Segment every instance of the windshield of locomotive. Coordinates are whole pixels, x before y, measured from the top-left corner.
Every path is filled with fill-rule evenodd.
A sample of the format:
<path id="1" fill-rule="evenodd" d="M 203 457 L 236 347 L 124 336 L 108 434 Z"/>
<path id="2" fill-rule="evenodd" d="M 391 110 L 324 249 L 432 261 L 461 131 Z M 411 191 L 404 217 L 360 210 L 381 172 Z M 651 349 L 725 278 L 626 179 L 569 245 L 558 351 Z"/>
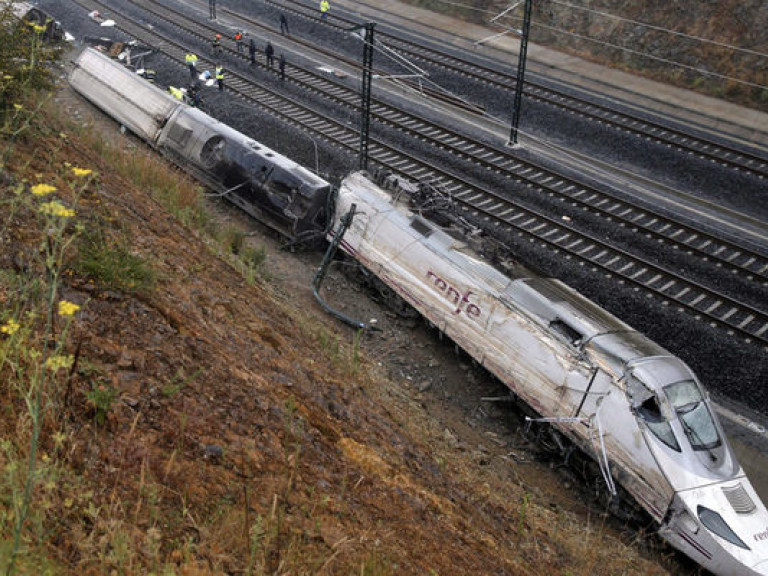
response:
<path id="1" fill-rule="evenodd" d="M 639 380 L 632 377 L 628 379 L 628 391 L 637 414 L 641 417 L 650 431 L 667 446 L 675 451 L 680 452 L 680 447 L 671 426 L 667 415 L 663 413 L 660 401 L 655 392 L 649 388 Z"/>
<path id="2" fill-rule="evenodd" d="M 694 450 L 709 450 L 720 445 L 721 441 L 711 413 L 697 384 L 691 380 L 686 380 L 664 387 L 665 392 L 680 422 L 688 440 Z"/>

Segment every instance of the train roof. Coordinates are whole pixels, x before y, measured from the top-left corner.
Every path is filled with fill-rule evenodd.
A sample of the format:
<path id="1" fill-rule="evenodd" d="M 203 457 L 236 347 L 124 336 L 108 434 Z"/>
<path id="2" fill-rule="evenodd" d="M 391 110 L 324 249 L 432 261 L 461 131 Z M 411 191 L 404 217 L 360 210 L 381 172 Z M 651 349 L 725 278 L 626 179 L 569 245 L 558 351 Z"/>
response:
<path id="1" fill-rule="evenodd" d="M 601 360 L 604 365 L 620 377 L 629 367 L 637 374 L 645 374 L 659 370 L 666 375 L 658 380 L 665 383 L 691 377 L 684 363 L 671 355 L 668 351 L 587 298 L 556 279 L 546 278 L 527 278 L 512 282 L 505 294 L 541 324 L 551 329 L 560 331 L 577 347 L 582 347 Z M 653 369 L 647 370 L 649 360 L 653 362 Z"/>

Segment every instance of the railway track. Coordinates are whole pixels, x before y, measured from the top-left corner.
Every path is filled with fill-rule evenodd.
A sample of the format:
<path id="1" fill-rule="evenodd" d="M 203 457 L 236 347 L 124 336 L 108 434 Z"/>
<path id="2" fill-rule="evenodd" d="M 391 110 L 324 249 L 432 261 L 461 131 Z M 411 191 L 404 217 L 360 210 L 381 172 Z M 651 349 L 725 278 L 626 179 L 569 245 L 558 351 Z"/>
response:
<path id="1" fill-rule="evenodd" d="M 768 158 L 746 150 L 738 150 L 677 128 L 588 101 L 578 99 L 571 95 L 536 82 L 528 78 L 525 83 L 525 93 L 526 97 L 603 124 L 644 139 L 651 140 L 661 144 L 738 171 L 750 173 L 761 179 L 768 177 Z M 479 83 L 512 92 L 517 84 L 515 75 L 475 61 L 462 58 L 429 45 L 406 40 L 382 30 L 377 30 L 377 37 L 409 59 L 442 68 L 451 73 Z M 314 8 L 298 2 L 285 3 L 274 0 L 266 0 L 269 4 L 297 16 L 318 20 L 317 12 Z M 360 22 L 335 14 L 333 19 L 325 24 L 344 30 Z"/>
<path id="2" fill-rule="evenodd" d="M 631 204 L 607 193 L 553 173 L 540 165 L 517 158 L 506 148 L 491 145 L 447 129 L 425 118 L 402 110 L 378 99 L 373 100 L 371 110 L 373 120 L 445 151 L 455 158 L 461 158 L 475 165 L 514 181 L 519 185 L 535 189 L 553 199 L 617 224 L 656 242 L 664 242 L 670 248 L 715 264 L 732 274 L 742 274 L 748 281 L 768 282 L 768 258 L 732 242 L 705 234 L 692 227 Z M 302 89 L 319 94 L 337 104 L 355 110 L 359 107 L 359 94 L 356 90 L 307 69 L 291 65 L 289 74 L 291 81 L 300 85 Z M 222 29 L 211 24 L 195 22 L 186 15 L 152 0 L 134 0 L 134 4 L 151 12 L 154 16 L 206 41 Z M 251 26 L 263 26 L 249 17 L 242 20 Z M 245 59 L 244 55 L 227 48 L 230 56 Z M 235 13 L 227 11 L 230 16 L 236 17 Z M 304 47 L 311 48 L 308 43 L 303 42 Z"/>
<path id="3" fill-rule="evenodd" d="M 516 204 L 455 174 L 425 162 L 378 140 L 373 140 L 369 148 L 371 159 L 406 178 L 432 181 L 451 194 L 467 213 L 488 221 L 493 226 L 503 226 L 517 234 L 523 234 L 555 249 L 567 252 L 569 258 L 575 258 L 603 274 L 616 276 L 623 282 L 656 295 L 665 302 L 672 303 L 710 323 L 719 326 L 747 340 L 768 344 L 768 315 L 754 307 L 682 278 L 678 274 L 611 246 L 597 238 L 568 227 L 546 215 Z M 359 140 L 358 131 L 253 82 L 252 78 L 229 71 L 227 87 L 241 97 L 261 105 L 278 117 L 350 151 L 355 151 Z M 117 23 L 125 33 L 145 43 L 159 47 L 164 56 L 183 66 L 183 59 L 188 47 L 161 36 L 156 32 L 122 14 Z M 76 0 L 86 10 L 101 9 L 117 14 L 113 7 L 95 0 Z"/>
<path id="4" fill-rule="evenodd" d="M 535 186 L 542 192 L 598 216 L 617 222 L 656 241 L 670 242 L 674 249 L 712 261 L 734 273 L 742 273 L 751 279 L 768 280 L 768 258 L 746 250 L 734 243 L 704 235 L 694 228 L 662 217 L 651 211 L 641 209 L 611 195 L 555 174 L 540 165 L 517 158 L 506 148 L 491 145 L 446 129 L 427 119 L 405 111 L 374 98 L 371 110 L 374 120 L 448 152 L 456 158 L 462 158 L 476 165 L 516 181 L 525 186 Z M 290 65 L 290 79 L 305 90 L 319 94 L 337 104 L 357 111 L 359 104 L 359 94 L 356 90 L 301 67 Z M 180 12 L 151 0 L 136 0 L 132 3 L 151 12 L 155 18 L 160 18 L 190 34 L 206 40 L 222 30 L 213 25 L 199 24 Z M 244 55 L 226 47 L 230 56 L 245 59 Z M 244 21 L 252 25 L 261 25 L 247 17 Z"/>

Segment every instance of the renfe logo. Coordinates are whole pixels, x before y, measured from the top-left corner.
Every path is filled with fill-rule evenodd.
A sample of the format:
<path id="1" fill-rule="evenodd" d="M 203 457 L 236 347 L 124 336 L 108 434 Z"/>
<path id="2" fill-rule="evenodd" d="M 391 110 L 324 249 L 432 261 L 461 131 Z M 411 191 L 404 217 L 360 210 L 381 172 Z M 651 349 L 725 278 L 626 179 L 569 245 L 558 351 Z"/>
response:
<path id="1" fill-rule="evenodd" d="M 768 539 L 768 528 L 764 531 L 753 534 L 753 538 L 757 541 L 762 541 Z"/>
<path id="2" fill-rule="evenodd" d="M 453 314 L 460 314 L 463 308 L 467 316 L 477 318 L 481 316 L 481 310 L 477 305 L 470 302 L 469 298 L 472 292 L 468 291 L 462 295 L 457 289 L 450 285 L 443 279 L 436 275 L 432 270 L 427 271 L 427 277 L 433 284 L 436 290 L 444 296 L 448 300 L 452 302 L 456 307 Z"/>

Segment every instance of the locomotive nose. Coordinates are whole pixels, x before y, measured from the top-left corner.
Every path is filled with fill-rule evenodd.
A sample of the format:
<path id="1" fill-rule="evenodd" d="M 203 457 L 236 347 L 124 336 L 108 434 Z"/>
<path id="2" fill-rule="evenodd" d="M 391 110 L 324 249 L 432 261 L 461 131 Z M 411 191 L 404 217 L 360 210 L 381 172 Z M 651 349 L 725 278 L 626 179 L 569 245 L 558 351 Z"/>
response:
<path id="1" fill-rule="evenodd" d="M 768 576 L 768 512 L 749 481 L 744 475 L 726 482 L 710 484 L 676 493 L 672 507 L 675 511 L 666 527 L 659 531 L 661 535 L 713 573 L 722 576 Z"/>

